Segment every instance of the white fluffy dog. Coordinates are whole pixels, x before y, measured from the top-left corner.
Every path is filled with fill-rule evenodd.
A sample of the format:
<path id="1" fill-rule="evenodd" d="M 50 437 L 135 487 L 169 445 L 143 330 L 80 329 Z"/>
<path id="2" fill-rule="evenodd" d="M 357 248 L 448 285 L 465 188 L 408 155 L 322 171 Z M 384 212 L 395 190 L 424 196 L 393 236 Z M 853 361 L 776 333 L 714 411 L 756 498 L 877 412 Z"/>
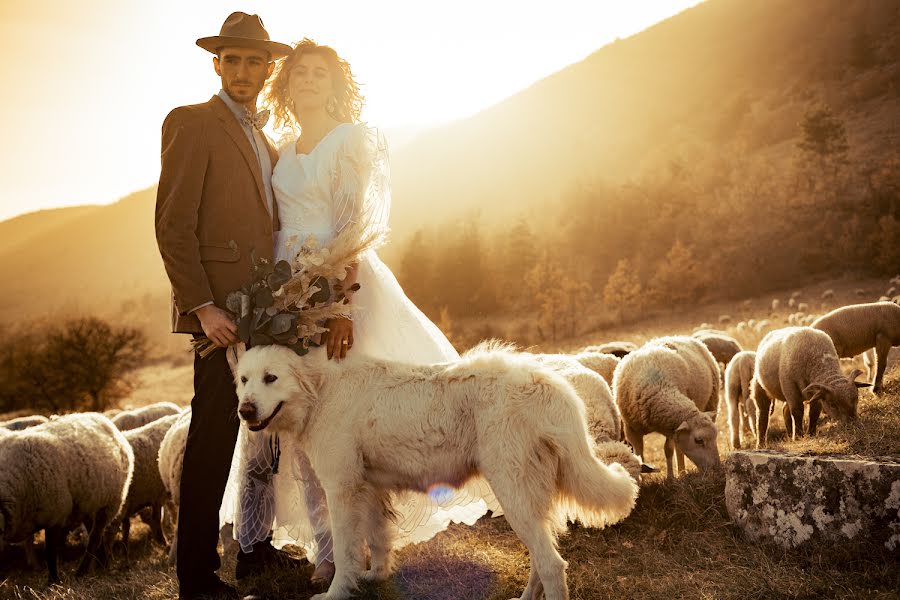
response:
<path id="1" fill-rule="evenodd" d="M 567 516 L 590 526 L 602 526 L 626 518 L 636 502 L 637 484 L 618 463 L 607 466 L 594 456 L 587 429 L 584 404 L 565 380 L 533 360 L 505 352 L 486 353 L 445 364 L 413 366 L 350 355 L 343 362 L 328 361 L 320 350 L 300 358 L 284 346 L 253 347 L 241 359 L 236 370 L 240 416 L 254 432 L 265 429 L 291 435 L 307 454 L 324 488 L 332 520 L 336 572 L 329 590 L 314 599 L 340 600 L 350 597 L 361 575 L 378 581 L 391 573 L 390 492 L 404 490 L 425 492 L 435 483 L 459 487 L 470 478 L 481 476 L 491 485 L 510 525 L 531 553 L 531 574 L 521 599 L 536 600 L 543 591 L 547 600 L 568 599 L 564 561 L 556 550 L 556 534 L 564 530 Z M 371 552 L 371 570 L 363 574 L 364 541 Z"/>

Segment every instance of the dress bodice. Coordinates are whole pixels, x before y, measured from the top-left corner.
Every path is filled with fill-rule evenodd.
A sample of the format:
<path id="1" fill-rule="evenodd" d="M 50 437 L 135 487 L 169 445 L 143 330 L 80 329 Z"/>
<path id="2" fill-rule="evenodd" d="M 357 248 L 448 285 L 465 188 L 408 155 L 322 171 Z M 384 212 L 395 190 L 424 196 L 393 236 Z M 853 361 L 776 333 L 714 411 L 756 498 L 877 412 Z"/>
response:
<path id="1" fill-rule="evenodd" d="M 276 249 L 277 260 L 289 258 L 291 250 L 295 249 L 307 236 L 314 235 L 319 243 L 326 243 L 334 237 L 333 181 L 338 153 L 355 125 L 343 123 L 331 130 L 308 155 L 295 152 L 296 138 L 290 139 L 280 150 L 278 162 L 273 173 L 272 182 L 282 229 L 279 233 Z"/>

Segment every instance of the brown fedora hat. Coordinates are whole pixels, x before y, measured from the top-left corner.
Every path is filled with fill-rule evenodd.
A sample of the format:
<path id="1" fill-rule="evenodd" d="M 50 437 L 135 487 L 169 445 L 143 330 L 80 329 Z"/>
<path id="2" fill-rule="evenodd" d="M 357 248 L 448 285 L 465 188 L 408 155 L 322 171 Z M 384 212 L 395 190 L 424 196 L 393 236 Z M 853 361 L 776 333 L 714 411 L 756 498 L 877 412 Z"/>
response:
<path id="1" fill-rule="evenodd" d="M 269 52 L 273 60 L 289 55 L 294 50 L 288 45 L 271 41 L 268 33 L 258 15 L 251 15 L 241 12 L 234 12 L 225 20 L 218 36 L 200 38 L 195 42 L 198 46 L 212 53 L 217 54 L 220 48 L 229 46 L 260 49 Z"/>

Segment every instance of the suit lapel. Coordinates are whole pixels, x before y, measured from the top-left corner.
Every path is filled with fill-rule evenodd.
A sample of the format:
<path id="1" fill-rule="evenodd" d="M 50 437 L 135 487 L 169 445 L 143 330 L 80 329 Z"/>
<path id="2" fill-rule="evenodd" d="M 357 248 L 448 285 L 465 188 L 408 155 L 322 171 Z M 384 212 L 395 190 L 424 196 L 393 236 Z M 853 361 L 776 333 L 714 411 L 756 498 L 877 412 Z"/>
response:
<path id="1" fill-rule="evenodd" d="M 264 185 L 258 159 L 243 129 L 227 105 L 217 96 L 213 96 L 210 101 L 213 111 L 223 124 L 224 129 L 231 139 L 237 146 L 244 158 L 255 180 L 258 191 L 258 199 L 267 215 L 268 211 Z"/>

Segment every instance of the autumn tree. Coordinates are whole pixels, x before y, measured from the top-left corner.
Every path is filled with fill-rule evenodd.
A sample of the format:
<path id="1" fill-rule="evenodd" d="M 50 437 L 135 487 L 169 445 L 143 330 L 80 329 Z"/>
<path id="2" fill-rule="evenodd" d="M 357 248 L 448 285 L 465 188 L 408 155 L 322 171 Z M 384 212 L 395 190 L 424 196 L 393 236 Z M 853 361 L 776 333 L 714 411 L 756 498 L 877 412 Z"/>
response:
<path id="1" fill-rule="evenodd" d="M 655 301 L 659 304 L 681 305 L 698 300 L 701 294 L 706 287 L 708 278 L 702 264 L 694 256 L 693 251 L 677 239 L 664 258 L 658 263 L 649 287 Z"/>
<path id="2" fill-rule="evenodd" d="M 608 279 L 603 291 L 603 300 L 608 309 L 617 311 L 621 318 L 631 318 L 640 311 L 644 304 L 644 299 L 642 285 L 629 259 L 619 259 L 615 269 Z"/>
<path id="3" fill-rule="evenodd" d="M 580 332 L 580 327 L 588 314 L 588 308 L 593 296 L 591 287 L 581 278 L 563 268 L 560 263 L 545 254 L 525 277 L 526 288 L 527 292 L 537 306 L 539 316 L 537 326 L 539 336 L 543 339 L 552 341 L 573 336 Z"/>

